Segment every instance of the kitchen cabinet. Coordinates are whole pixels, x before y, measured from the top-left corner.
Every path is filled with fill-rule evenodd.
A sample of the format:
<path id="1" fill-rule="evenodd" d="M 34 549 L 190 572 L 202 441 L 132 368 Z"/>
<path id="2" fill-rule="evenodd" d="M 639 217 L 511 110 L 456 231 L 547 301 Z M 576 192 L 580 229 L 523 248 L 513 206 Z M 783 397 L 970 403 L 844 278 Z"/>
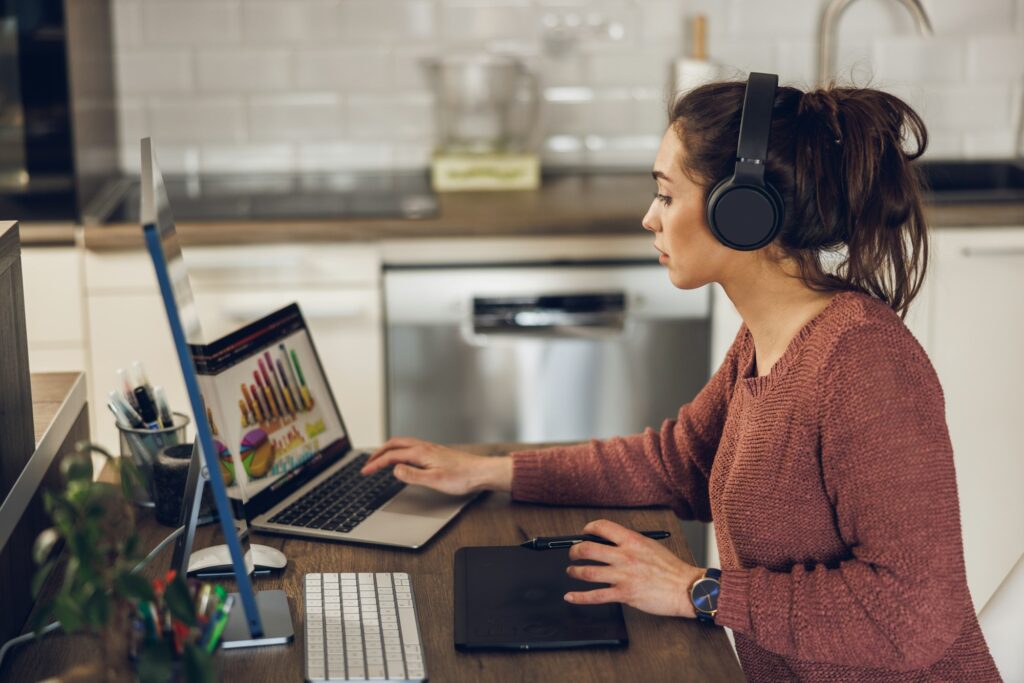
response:
<path id="1" fill-rule="evenodd" d="M 33 372 L 83 371 L 86 367 L 85 340 L 81 278 L 81 254 L 74 246 L 58 247 L 22 247 L 21 254 L 30 366 Z"/>
<path id="2" fill-rule="evenodd" d="M 185 256 L 205 337 L 212 340 L 291 302 L 300 303 L 346 425 L 357 445 L 374 445 L 384 439 L 383 323 L 381 309 L 379 256 L 375 247 L 357 244 L 308 247 L 304 245 L 186 248 Z M 173 408 L 187 413 L 187 400 L 150 260 L 144 251 L 132 250 L 113 252 L 85 252 L 85 277 L 90 341 L 90 396 L 95 405 L 104 406 L 107 393 L 116 385 L 116 370 L 138 359 L 145 364 L 151 383 L 164 385 Z M 106 410 L 94 412 L 94 433 L 102 444 L 116 445 L 117 432 Z"/>
<path id="3" fill-rule="evenodd" d="M 1024 403 L 1020 397 L 1020 383 L 1024 375 L 1024 356 L 1021 352 L 1024 328 L 1024 226 L 1018 227 L 946 229 L 935 233 L 930 291 L 932 314 L 928 351 L 944 388 L 948 424 L 956 463 L 968 583 L 976 609 L 980 610 L 1024 551 Z"/>

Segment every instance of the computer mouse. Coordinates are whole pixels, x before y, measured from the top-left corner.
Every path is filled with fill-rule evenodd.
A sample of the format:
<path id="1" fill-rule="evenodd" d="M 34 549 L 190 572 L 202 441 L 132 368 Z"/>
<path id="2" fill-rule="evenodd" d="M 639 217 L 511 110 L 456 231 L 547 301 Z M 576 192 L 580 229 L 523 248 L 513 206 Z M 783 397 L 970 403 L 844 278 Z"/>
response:
<path id="1" fill-rule="evenodd" d="M 226 545 L 220 544 L 196 550 L 191 555 L 188 567 L 188 573 L 201 572 L 205 574 L 229 573 L 233 570 L 229 551 Z M 271 570 L 282 570 L 287 564 L 287 558 L 282 552 L 274 548 L 259 544 L 250 544 L 249 552 L 255 571 L 264 572 Z"/>

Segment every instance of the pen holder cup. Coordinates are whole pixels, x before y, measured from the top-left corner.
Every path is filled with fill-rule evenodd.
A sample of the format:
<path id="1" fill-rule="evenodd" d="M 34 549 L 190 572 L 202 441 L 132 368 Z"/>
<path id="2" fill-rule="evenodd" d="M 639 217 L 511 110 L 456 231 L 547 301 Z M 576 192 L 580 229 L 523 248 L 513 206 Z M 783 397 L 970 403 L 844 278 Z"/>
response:
<path id="1" fill-rule="evenodd" d="M 177 412 L 173 412 L 173 426 L 153 429 L 141 428 L 126 428 L 117 424 L 120 435 L 120 450 L 122 457 L 129 456 L 141 473 L 145 482 L 145 489 L 136 491 L 134 498 L 137 504 L 144 507 L 154 507 L 154 467 L 159 452 L 166 447 L 186 442 L 186 430 L 190 422 L 189 416 Z"/>

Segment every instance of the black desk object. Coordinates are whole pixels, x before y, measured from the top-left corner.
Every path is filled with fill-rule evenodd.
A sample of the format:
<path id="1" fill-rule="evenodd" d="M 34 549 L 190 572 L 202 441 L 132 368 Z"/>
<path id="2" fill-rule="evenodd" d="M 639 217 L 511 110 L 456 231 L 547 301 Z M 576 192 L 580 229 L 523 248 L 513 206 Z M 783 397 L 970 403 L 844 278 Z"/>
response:
<path id="1" fill-rule="evenodd" d="M 562 599 L 566 592 L 590 590 L 606 586 L 570 578 L 565 570 L 571 563 L 566 548 L 538 551 L 518 546 L 461 547 L 454 555 L 455 646 L 462 650 L 509 649 L 520 650 L 571 648 L 593 646 L 625 646 L 628 640 L 621 604 L 575 605 Z"/>

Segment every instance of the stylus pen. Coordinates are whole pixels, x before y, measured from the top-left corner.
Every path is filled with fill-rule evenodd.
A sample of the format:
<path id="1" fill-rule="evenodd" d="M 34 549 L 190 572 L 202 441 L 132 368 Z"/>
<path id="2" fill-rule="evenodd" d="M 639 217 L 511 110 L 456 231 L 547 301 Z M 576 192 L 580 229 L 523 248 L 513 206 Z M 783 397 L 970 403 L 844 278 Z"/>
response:
<path id="1" fill-rule="evenodd" d="M 580 535 L 548 537 L 537 537 L 521 544 L 519 546 L 536 550 L 543 550 L 568 547 L 584 541 L 588 541 L 608 545 L 616 545 L 611 541 L 599 536 L 588 534 Z M 646 537 L 657 540 L 668 538 L 671 534 L 667 531 L 646 531 L 638 532 Z"/>

